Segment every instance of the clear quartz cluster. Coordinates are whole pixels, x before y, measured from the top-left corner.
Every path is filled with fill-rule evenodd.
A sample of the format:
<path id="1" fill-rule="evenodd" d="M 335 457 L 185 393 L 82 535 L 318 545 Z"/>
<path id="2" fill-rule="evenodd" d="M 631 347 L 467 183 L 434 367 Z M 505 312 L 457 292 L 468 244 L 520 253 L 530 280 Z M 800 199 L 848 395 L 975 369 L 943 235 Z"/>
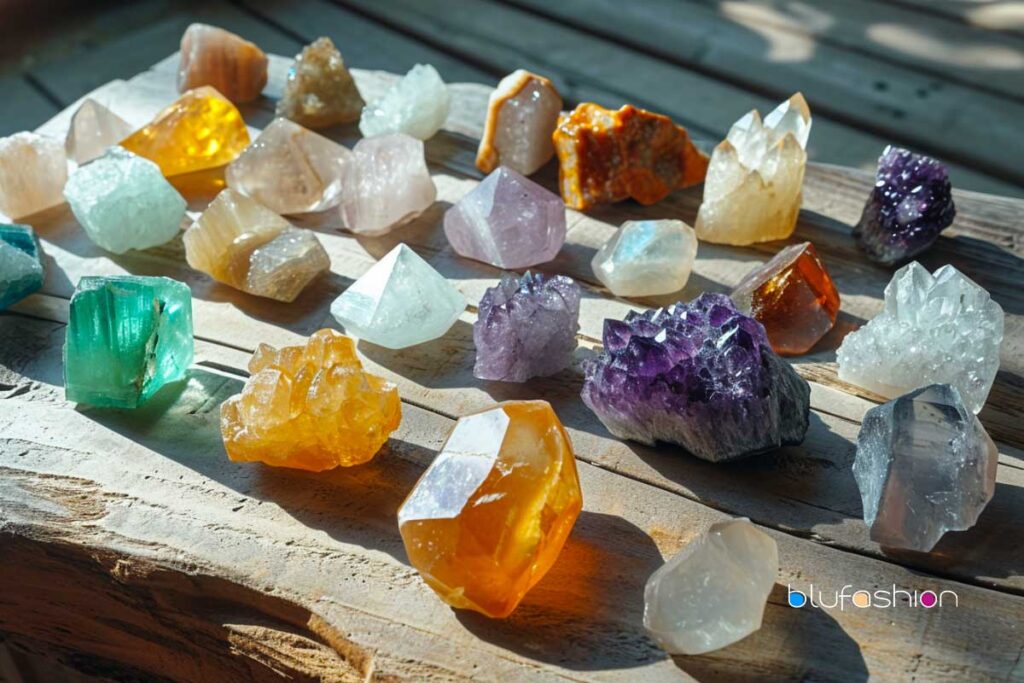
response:
<path id="1" fill-rule="evenodd" d="M 67 157 L 79 164 L 83 164 L 104 154 L 106 150 L 128 136 L 133 130 L 129 124 L 106 107 L 87 97 L 73 115 L 65 141 Z"/>
<path id="2" fill-rule="evenodd" d="M 29 132 L 22 132 L 0 139 L 0 212 L 11 219 L 20 219 L 64 202 L 62 193 L 67 177 L 67 159 L 63 145 L 57 140 Z"/>
<path id="3" fill-rule="evenodd" d="M 484 132 L 478 150 L 476 166 L 485 173 L 490 173 L 500 165 L 529 176 L 538 170 L 554 156 L 555 150 L 552 138 L 563 104 L 562 99 L 550 80 L 521 68 L 503 78 L 490 96 Z"/>
<path id="4" fill-rule="evenodd" d="M 430 65 L 417 64 L 379 99 L 367 105 L 363 110 L 359 126 L 361 132 L 366 138 L 394 133 L 402 133 L 421 140 L 428 140 L 442 127 L 447 118 L 450 105 L 450 93 L 436 69 Z"/>
<path id="5" fill-rule="evenodd" d="M 0 223 L 0 311 L 42 287 L 45 273 L 40 245 L 31 226 Z"/>
<path id="6" fill-rule="evenodd" d="M 595 275 L 614 295 L 626 297 L 668 294 L 681 290 L 689 279 L 697 253 L 698 241 L 693 228 L 679 220 L 656 220 L 626 221 L 598 251 L 590 262 Z"/>

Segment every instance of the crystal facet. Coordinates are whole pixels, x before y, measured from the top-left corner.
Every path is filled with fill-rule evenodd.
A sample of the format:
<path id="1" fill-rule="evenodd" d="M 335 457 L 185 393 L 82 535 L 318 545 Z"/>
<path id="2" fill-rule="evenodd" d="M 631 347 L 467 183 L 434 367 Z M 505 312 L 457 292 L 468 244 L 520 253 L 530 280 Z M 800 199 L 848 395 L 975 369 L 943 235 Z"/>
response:
<path id="1" fill-rule="evenodd" d="M 445 444 L 398 511 L 398 524 L 409 560 L 430 587 L 448 604 L 498 618 L 508 616 L 555 562 L 582 507 L 582 496 L 569 437 L 549 404 L 539 401 L 510 401 L 459 419 Z"/>
<path id="2" fill-rule="evenodd" d="M 474 376 L 480 379 L 523 382 L 532 377 L 552 375 L 569 366 L 575 349 L 581 292 L 579 286 L 570 278 L 560 275 L 551 277 L 527 272 L 521 279 L 504 273 L 499 284 L 486 290 L 479 303 L 478 318 L 473 327 L 476 356 Z"/>
<path id="3" fill-rule="evenodd" d="M 81 278 L 71 300 L 63 357 L 66 396 L 69 401 L 107 407 L 136 408 L 166 384 L 183 378 L 193 358 L 191 295 L 189 287 L 167 277 L 118 276 Z"/>
<path id="4" fill-rule="evenodd" d="M 771 350 L 762 325 L 737 311 L 732 301 L 725 295 L 706 293 L 689 303 L 679 303 L 664 309 L 628 313 L 624 321 L 606 320 L 603 333 L 604 352 L 586 364 L 582 398 L 613 435 L 651 445 L 658 441 L 678 444 L 696 456 L 716 463 L 802 442 L 809 423 L 809 384 Z"/>
<path id="5" fill-rule="evenodd" d="M 248 364 L 250 375 L 241 393 L 225 401 L 221 407 L 221 432 L 229 459 L 236 461 L 259 461 L 270 465 L 320 471 L 340 466 L 351 466 L 369 461 L 398 426 L 401 418 L 401 406 L 397 388 L 380 377 L 364 372 L 351 339 L 332 330 L 324 329 L 313 334 L 305 345 L 278 349 L 261 343 Z"/>
<path id="6" fill-rule="evenodd" d="M 421 140 L 428 140 L 444 125 L 449 111 L 450 97 L 447 87 L 434 67 L 430 65 L 417 64 L 379 99 L 369 104 L 363 109 L 359 127 L 365 137 L 402 133 Z"/>
<path id="7" fill-rule="evenodd" d="M 41 288 L 43 284 L 45 275 L 40 246 L 31 226 L 0 223 L 0 311 Z"/>
<path id="8" fill-rule="evenodd" d="M 853 470 L 861 494 L 865 521 L 870 528 L 871 539 L 884 546 L 929 552 L 946 532 L 964 530 L 972 527 L 994 493 L 998 455 L 996 447 L 975 415 L 964 405 L 959 392 L 947 383 L 924 387 L 868 411 L 862 423 Z"/>
<path id="9" fill-rule="evenodd" d="M 517 172 L 501 166 L 445 212 L 444 231 L 453 249 L 462 256 L 482 261 L 501 268 L 516 269 L 529 267 L 552 260 L 561 248 L 566 238 L 566 219 L 564 206 L 560 198 Z"/>
<path id="10" fill-rule="evenodd" d="M 846 335 L 837 353 L 839 378 L 891 398 L 926 384 L 947 382 L 958 389 L 966 405 L 976 414 L 980 411 L 993 384 L 1000 362 L 999 348 L 1003 337 L 1004 313 L 988 292 L 948 264 L 931 274 L 917 262 L 912 262 L 896 272 L 885 290 L 885 308 L 881 313 L 858 330 Z"/>
<path id="11" fill-rule="evenodd" d="M 563 103 L 561 97 L 549 79 L 521 69 L 503 78 L 490 96 L 485 128 L 478 150 L 476 166 L 486 174 L 503 165 L 526 176 L 534 173 L 554 156 L 555 151 L 552 138 Z"/>
<path id="12" fill-rule="evenodd" d="M 11 219 L 22 218 L 64 202 L 62 193 L 67 177 L 67 160 L 63 146 L 56 140 L 29 132 L 22 132 L 0 139 L 0 211 Z"/>
<path id="13" fill-rule="evenodd" d="M 751 111 L 732 126 L 725 140 L 715 148 L 705 182 L 703 199 L 695 227 L 698 237 L 704 241 L 726 244 L 741 245 L 788 238 L 795 229 L 801 204 L 803 180 L 807 157 L 805 149 L 811 127 L 810 111 L 802 95 L 798 93 L 780 105 L 762 121 L 757 111 Z"/>
<path id="14" fill-rule="evenodd" d="M 592 258 L 591 265 L 595 276 L 615 295 L 624 297 L 668 294 L 681 290 L 689 279 L 697 253 L 698 243 L 694 230 L 682 220 L 657 220 L 626 221 Z"/>
<path id="15" fill-rule="evenodd" d="M 107 108 L 92 99 L 86 98 L 73 116 L 65 141 L 66 154 L 71 159 L 81 165 L 104 154 L 106 150 L 130 134 L 133 130 L 130 125 Z"/>
<path id="16" fill-rule="evenodd" d="M 463 312 L 467 303 L 465 297 L 439 273 L 402 242 L 374 265 L 333 302 L 330 312 L 350 333 L 380 346 L 393 349 L 401 349 L 438 338 L 447 332 Z"/>
<path id="17" fill-rule="evenodd" d="M 303 49 L 289 70 L 282 97 L 277 104 L 276 113 L 309 128 L 319 129 L 358 120 L 365 104 L 339 52 L 329 38 L 321 37 Z"/>
<path id="18" fill-rule="evenodd" d="M 651 637 L 671 654 L 696 655 L 719 649 L 742 639 L 760 629 L 767 599 L 775 583 L 779 568 L 777 543 L 744 518 L 712 524 L 707 532 L 693 539 L 677 554 L 648 578 L 645 590 L 644 625 Z"/>
<path id="19" fill-rule="evenodd" d="M 180 51 L 181 59 L 177 80 L 178 91 L 182 92 L 202 86 L 212 86 L 233 102 L 248 102 L 258 97 L 267 81 L 268 58 L 259 47 L 235 34 L 220 28 L 198 23 L 194 23 L 188 27 L 181 39 Z"/>

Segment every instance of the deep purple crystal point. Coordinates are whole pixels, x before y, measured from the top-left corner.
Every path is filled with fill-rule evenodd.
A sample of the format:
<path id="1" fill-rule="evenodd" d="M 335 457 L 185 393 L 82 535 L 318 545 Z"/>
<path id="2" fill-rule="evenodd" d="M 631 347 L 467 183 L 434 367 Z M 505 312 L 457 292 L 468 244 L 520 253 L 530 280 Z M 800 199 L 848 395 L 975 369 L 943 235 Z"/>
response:
<path id="1" fill-rule="evenodd" d="M 582 399 L 614 435 L 651 445 L 659 441 L 678 444 L 696 456 L 714 462 L 742 457 L 802 441 L 809 423 L 809 384 L 771 350 L 762 324 L 738 311 L 729 296 L 707 293 L 689 302 L 641 313 L 630 312 L 623 321 L 606 320 L 603 333 L 604 351 L 586 365 Z"/>

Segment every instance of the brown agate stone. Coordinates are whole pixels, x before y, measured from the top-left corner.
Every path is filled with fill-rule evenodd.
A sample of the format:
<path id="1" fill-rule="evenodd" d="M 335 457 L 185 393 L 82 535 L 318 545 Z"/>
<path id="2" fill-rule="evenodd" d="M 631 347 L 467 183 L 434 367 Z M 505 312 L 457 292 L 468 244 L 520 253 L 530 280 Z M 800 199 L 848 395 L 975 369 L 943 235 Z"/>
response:
<path id="1" fill-rule="evenodd" d="M 317 129 L 357 121 L 365 104 L 350 73 L 345 65 L 341 54 L 329 38 L 322 37 L 309 45 L 305 46 L 290 68 L 281 99 L 277 103 L 276 116 L 287 118 L 309 128 Z"/>
<path id="2" fill-rule="evenodd" d="M 267 82 L 268 57 L 258 46 L 226 30 L 212 26 L 197 23 L 189 26 L 183 35 L 180 48 L 181 58 L 177 84 L 179 93 L 202 86 L 212 86 L 233 102 L 248 102 L 259 96 Z"/>

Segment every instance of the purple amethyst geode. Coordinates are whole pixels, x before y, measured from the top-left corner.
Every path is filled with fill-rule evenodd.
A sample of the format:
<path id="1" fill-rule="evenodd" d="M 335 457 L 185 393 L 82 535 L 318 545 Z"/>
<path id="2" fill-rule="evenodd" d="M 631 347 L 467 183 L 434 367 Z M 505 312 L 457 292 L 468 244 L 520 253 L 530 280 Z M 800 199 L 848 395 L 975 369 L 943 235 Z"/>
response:
<path id="1" fill-rule="evenodd" d="M 479 379 L 523 382 L 532 377 L 551 375 L 569 366 L 576 344 L 581 288 L 571 279 L 561 275 L 550 277 L 528 272 L 520 278 L 504 273 L 499 284 L 486 290 L 479 304 L 478 318 L 473 327 L 473 335 L 477 353 L 473 375 Z"/>
<path id="2" fill-rule="evenodd" d="M 678 444 L 696 456 L 716 463 L 802 442 L 809 423 L 809 384 L 771 349 L 762 324 L 738 311 L 729 296 L 706 293 L 690 302 L 640 313 L 630 312 L 623 321 L 607 319 L 603 327 L 603 353 L 586 364 L 582 398 L 613 435 L 651 445 L 658 441 Z"/>
<path id="3" fill-rule="evenodd" d="M 956 214 L 948 171 L 942 163 L 930 157 L 913 153 L 905 149 L 888 146 L 879 160 L 875 185 L 854 232 L 858 244 L 872 260 L 887 265 L 892 265 L 909 259 L 928 248 L 952 222 Z"/>

